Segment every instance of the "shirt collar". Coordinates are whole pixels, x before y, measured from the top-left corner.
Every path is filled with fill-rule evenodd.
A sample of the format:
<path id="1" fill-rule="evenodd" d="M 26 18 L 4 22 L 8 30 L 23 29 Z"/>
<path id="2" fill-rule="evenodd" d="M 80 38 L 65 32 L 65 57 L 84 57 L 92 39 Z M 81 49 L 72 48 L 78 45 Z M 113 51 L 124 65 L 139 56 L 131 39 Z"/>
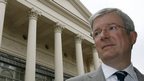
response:
<path id="1" fill-rule="evenodd" d="M 111 75 L 118 71 L 118 70 L 111 67 L 103 63 L 102 64 L 102 68 L 104 75 L 106 79 L 110 77 L 111 77 Z M 136 73 L 134 71 L 133 65 L 131 63 L 128 67 L 123 70 L 124 71 L 126 71 L 130 76 L 131 77 L 134 79 L 135 78 L 137 78 Z"/>
<path id="2" fill-rule="evenodd" d="M 104 75 L 106 79 L 108 78 L 117 71 L 117 70 L 103 63 L 102 64 L 102 68 Z"/>

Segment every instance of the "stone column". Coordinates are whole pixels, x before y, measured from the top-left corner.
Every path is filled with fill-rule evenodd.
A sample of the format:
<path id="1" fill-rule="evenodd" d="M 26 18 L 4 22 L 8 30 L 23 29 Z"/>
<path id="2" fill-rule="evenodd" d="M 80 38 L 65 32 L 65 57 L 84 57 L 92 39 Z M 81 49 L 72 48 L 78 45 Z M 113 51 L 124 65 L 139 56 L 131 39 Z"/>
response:
<path id="1" fill-rule="evenodd" d="M 3 26 L 4 22 L 5 12 L 7 0 L 0 0 L 0 48 L 1 46 L 2 38 L 3 28 L 4 24 Z"/>
<path id="2" fill-rule="evenodd" d="M 98 68 L 100 64 L 99 62 L 100 60 L 98 56 L 98 54 L 96 50 L 95 46 L 92 47 L 93 55 L 94 67 L 95 69 L 99 69 Z"/>
<path id="3" fill-rule="evenodd" d="M 84 65 L 83 60 L 82 47 L 82 37 L 79 35 L 77 35 L 75 39 L 76 53 L 76 60 L 77 64 L 78 74 L 80 75 L 84 74 Z"/>
<path id="4" fill-rule="evenodd" d="M 28 34 L 27 49 L 27 53 L 26 64 L 25 77 L 25 81 L 35 81 L 35 72 L 36 66 L 35 68 L 36 62 L 36 35 L 37 23 L 38 15 L 40 15 L 35 9 L 31 9 L 30 13 L 29 14 L 29 25 Z"/>
<path id="5" fill-rule="evenodd" d="M 55 27 L 56 27 L 54 31 L 55 31 L 55 36 L 54 34 L 55 38 L 54 36 L 55 40 L 55 48 L 54 46 L 55 50 L 54 52 L 55 54 L 55 81 L 63 81 L 64 80 L 63 77 L 63 63 L 62 50 L 62 37 L 61 37 L 63 26 L 61 24 L 57 23 Z"/>

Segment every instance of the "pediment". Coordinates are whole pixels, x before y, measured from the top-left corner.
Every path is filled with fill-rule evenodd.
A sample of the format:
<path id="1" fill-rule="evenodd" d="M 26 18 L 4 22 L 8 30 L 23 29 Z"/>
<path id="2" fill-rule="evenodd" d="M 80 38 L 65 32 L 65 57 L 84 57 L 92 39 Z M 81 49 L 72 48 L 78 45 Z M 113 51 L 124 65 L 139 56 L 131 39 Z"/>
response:
<path id="1" fill-rule="evenodd" d="M 60 15 L 63 17 L 64 17 L 70 21 L 73 21 L 71 22 L 75 23 L 81 27 L 82 27 L 87 30 L 90 31 L 89 16 L 90 18 L 91 14 L 87 8 L 78 0 L 39 0 L 39 1 L 50 8 L 51 10 Z"/>
<path id="2" fill-rule="evenodd" d="M 91 15 L 91 14 L 83 4 L 78 0 L 52 0 L 54 1 L 70 12 L 77 16 L 86 21 L 88 21 L 88 19 Z"/>
<path id="3" fill-rule="evenodd" d="M 91 14 L 83 4 L 78 0 L 52 0 L 56 2 L 70 12 L 82 19 L 86 21 L 88 21 L 88 20 L 91 15 Z"/>
<path id="4" fill-rule="evenodd" d="M 79 1 L 81 0 L 38 0 L 41 2 L 45 4 L 58 12 L 58 13 L 65 14 L 77 17 L 77 18 L 81 19 L 86 22 L 88 22 L 88 20 L 91 15 L 91 14 L 87 8 Z"/>

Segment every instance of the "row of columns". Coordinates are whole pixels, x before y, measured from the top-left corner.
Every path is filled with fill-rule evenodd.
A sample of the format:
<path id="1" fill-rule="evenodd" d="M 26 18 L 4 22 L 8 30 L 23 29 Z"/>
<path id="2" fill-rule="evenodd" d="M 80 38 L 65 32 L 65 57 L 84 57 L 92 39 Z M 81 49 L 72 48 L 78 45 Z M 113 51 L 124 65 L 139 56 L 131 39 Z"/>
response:
<path id="1" fill-rule="evenodd" d="M 38 17 L 40 14 L 39 12 L 33 9 L 31 9 L 29 17 L 28 34 L 27 49 L 26 65 L 25 76 L 25 81 L 35 81 L 36 62 L 36 38 L 37 21 Z M 54 29 L 55 33 L 54 37 L 55 39 L 55 46 L 54 50 L 56 51 L 54 51 L 55 57 L 55 81 L 63 81 L 63 65 L 62 48 L 62 38 L 61 33 L 62 35 L 63 26 L 58 23 L 55 26 L 55 31 Z M 84 70 L 83 56 L 82 51 L 82 40 L 83 38 L 79 35 L 77 35 L 76 38 L 75 42 L 76 54 L 76 58 L 78 73 L 80 75 L 85 73 Z M 0 0 L 0 47 L 1 45 L 2 37 L 3 27 L 4 19 L 6 4 L 7 1 L 5 0 Z M 97 70 L 98 62 L 98 58 L 97 53 L 95 48 L 93 48 L 94 64 L 94 65 Z"/>

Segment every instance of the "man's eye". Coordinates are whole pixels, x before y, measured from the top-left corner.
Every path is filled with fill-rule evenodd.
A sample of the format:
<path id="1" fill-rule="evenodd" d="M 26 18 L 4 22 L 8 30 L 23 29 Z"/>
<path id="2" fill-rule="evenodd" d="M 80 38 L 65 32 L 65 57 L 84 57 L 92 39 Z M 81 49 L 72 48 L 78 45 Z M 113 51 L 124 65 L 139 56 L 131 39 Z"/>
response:
<path id="1" fill-rule="evenodd" d="M 117 27 L 115 26 L 111 26 L 110 25 L 109 30 L 117 30 Z"/>
<path id="2" fill-rule="evenodd" d="M 98 36 L 100 33 L 101 32 L 98 31 L 94 32 L 94 36 Z"/>
<path id="3" fill-rule="evenodd" d="M 99 35 L 98 34 L 98 32 L 95 32 L 95 36 Z"/>

